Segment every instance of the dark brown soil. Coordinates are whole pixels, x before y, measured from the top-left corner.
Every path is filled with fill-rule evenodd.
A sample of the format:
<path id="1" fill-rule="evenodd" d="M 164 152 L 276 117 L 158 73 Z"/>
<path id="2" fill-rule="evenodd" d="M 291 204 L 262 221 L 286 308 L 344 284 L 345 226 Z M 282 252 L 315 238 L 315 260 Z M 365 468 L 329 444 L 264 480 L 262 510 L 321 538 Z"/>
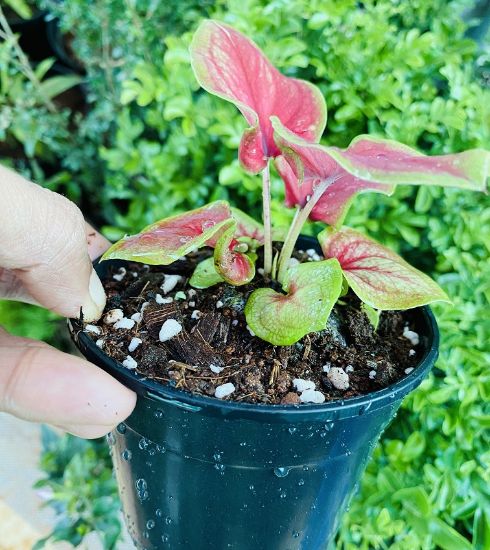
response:
<path id="1" fill-rule="evenodd" d="M 121 281 L 115 280 L 118 270 L 111 272 L 104 284 L 108 297 L 106 312 L 120 307 L 128 319 L 144 307 L 142 319 L 129 330 L 99 321 L 100 333 L 87 332 L 108 355 L 122 362 L 130 356 L 137 364 L 136 371 L 152 379 L 193 393 L 214 396 L 218 386 L 231 382 L 236 390 L 225 399 L 255 403 L 299 403 L 301 394 L 293 385 L 293 379 L 313 381 L 327 401 L 363 395 L 391 385 L 407 375 L 405 371 L 416 366 L 422 351 L 403 335 L 404 327 L 412 328 L 410 312 L 384 312 L 376 333 L 361 308 L 359 301 L 352 293 L 345 296 L 335 307 L 325 330 L 307 335 L 295 345 L 283 347 L 270 345 L 249 333 L 242 309 L 253 286 L 238 287 L 222 284 L 203 290 L 192 289 L 187 283 L 197 259 L 204 257 L 201 252 L 192 259 L 181 260 L 170 266 L 158 267 L 130 264 Z M 349 377 L 347 390 L 339 389 L 333 385 L 323 366 L 344 368 Z M 159 331 L 167 319 L 175 319 L 183 328 L 179 334 L 164 342 L 159 341 Z M 181 281 L 166 296 L 160 287 L 164 279 L 164 273 L 182 275 Z M 143 342 L 130 354 L 127 348 L 134 336 Z M 157 294 L 164 298 L 173 297 L 173 302 L 163 304 L 156 303 Z M 220 373 L 213 372 L 209 366 L 224 367 Z M 257 285 L 264 286 L 259 275 Z M 297 254 L 304 261 L 308 256 Z"/>

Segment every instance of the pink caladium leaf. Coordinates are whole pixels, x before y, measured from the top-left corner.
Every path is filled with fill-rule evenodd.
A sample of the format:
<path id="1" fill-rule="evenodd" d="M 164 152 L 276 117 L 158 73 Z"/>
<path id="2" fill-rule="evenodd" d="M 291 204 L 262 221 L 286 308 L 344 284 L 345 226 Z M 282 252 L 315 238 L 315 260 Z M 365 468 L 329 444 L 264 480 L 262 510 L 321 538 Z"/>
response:
<path id="1" fill-rule="evenodd" d="M 258 337 L 274 345 L 292 345 L 308 333 L 323 330 L 326 325 L 330 313 L 340 294 L 342 287 L 342 271 L 336 258 L 323 261 L 303 263 L 290 268 L 283 283 L 283 289 L 287 294 L 277 292 L 271 288 L 258 288 L 250 296 L 245 307 L 245 314 L 248 325 Z"/>
<path id="2" fill-rule="evenodd" d="M 235 207 L 231 207 L 232 217 L 237 221 L 235 236 L 237 239 L 244 238 L 254 241 L 259 245 L 264 243 L 264 226 L 244 212 Z"/>
<path id="3" fill-rule="evenodd" d="M 245 253 L 248 248 L 246 244 L 239 242 L 235 237 L 237 225 L 236 220 L 230 222 L 226 222 L 226 226 L 216 244 L 214 255 L 214 263 L 217 273 L 227 282 L 236 286 L 244 285 L 250 282 L 255 275 L 255 267 L 253 259 Z"/>
<path id="4" fill-rule="evenodd" d="M 253 42 L 228 25 L 214 20 L 204 20 L 197 29 L 190 47 L 191 61 L 194 72 L 200 85 L 209 92 L 233 103 L 241 112 L 250 126 L 243 134 L 239 150 L 239 158 L 243 167 L 250 173 L 259 173 L 265 168 L 268 158 L 277 156 L 279 152 L 273 138 L 270 116 L 276 115 L 290 131 L 309 141 L 318 141 L 325 127 L 326 121 L 326 104 L 320 91 L 308 82 L 282 75 L 270 62 Z"/>
<path id="5" fill-rule="evenodd" d="M 224 201 L 217 201 L 200 208 L 159 221 L 148 226 L 139 233 L 122 239 L 110 247 L 102 257 L 102 260 L 115 259 L 122 259 L 156 265 L 168 265 L 196 249 L 206 245 L 214 247 L 217 239 L 228 225 L 233 222 L 229 205 Z"/>
<path id="6" fill-rule="evenodd" d="M 378 310 L 396 310 L 413 308 L 437 301 L 450 301 L 444 291 L 431 279 L 426 275 L 410 265 L 402 258 L 389 249 L 353 229 L 344 227 L 337 231 L 328 228 L 321 232 L 318 237 L 325 257 L 337 259 L 351 288 L 363 302 Z"/>
<path id="7" fill-rule="evenodd" d="M 490 165 L 490 152 L 480 149 L 475 149 L 456 154 L 430 157 L 422 154 L 409 147 L 394 141 L 364 135 L 356 137 L 347 148 L 327 147 L 305 141 L 288 130 L 277 118 L 272 118 L 275 141 L 283 154 L 275 159 L 276 168 L 285 182 L 287 205 L 303 207 L 321 182 L 335 176 L 341 176 L 329 186 L 313 208 L 309 218 L 337 226 L 341 224 L 353 198 L 358 192 L 373 191 L 391 195 L 397 184 L 436 185 L 481 191 L 485 191 Z"/>

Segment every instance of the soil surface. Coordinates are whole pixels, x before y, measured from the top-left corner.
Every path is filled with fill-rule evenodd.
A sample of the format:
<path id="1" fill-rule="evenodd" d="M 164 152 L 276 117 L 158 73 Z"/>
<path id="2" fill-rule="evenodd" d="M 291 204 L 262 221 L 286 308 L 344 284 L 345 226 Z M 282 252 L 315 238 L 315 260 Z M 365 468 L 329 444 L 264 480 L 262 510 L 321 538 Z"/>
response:
<path id="1" fill-rule="evenodd" d="M 187 283 L 196 264 L 210 253 L 201 250 L 191 258 L 180 260 L 169 266 L 147 266 L 131 262 L 124 268 L 110 270 L 104 284 L 108 297 L 105 316 L 95 325 L 85 325 L 85 330 L 104 352 L 144 376 L 189 392 L 230 400 L 253 403 L 286 404 L 308 403 L 350 398 L 385 388 L 403 378 L 417 365 L 423 351 L 414 332 L 411 312 L 382 312 L 378 330 L 374 331 L 356 296 L 350 293 L 342 298 L 335 306 L 325 330 L 307 335 L 293 346 L 274 346 L 253 335 L 247 326 L 243 310 L 248 295 L 256 286 L 265 286 L 261 275 L 257 276 L 253 284 L 240 287 L 221 284 L 202 290 L 194 289 Z M 301 261 L 312 261 L 312 252 L 299 252 L 295 256 Z M 164 339 L 180 328 L 179 333 L 165 341 L 160 340 L 162 327 L 169 319 L 163 334 Z"/>

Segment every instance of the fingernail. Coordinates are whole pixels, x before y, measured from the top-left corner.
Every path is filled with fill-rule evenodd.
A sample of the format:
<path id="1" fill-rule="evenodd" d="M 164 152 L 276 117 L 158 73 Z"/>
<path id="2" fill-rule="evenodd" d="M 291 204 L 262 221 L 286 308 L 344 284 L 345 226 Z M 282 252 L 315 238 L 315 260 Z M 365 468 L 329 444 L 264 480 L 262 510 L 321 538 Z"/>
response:
<path id="1" fill-rule="evenodd" d="M 90 300 L 87 300 L 88 303 L 83 306 L 83 315 L 84 321 L 95 321 L 100 318 L 104 309 L 106 302 L 106 297 L 104 289 L 100 280 L 94 269 L 92 268 L 89 285 L 89 290 Z"/>

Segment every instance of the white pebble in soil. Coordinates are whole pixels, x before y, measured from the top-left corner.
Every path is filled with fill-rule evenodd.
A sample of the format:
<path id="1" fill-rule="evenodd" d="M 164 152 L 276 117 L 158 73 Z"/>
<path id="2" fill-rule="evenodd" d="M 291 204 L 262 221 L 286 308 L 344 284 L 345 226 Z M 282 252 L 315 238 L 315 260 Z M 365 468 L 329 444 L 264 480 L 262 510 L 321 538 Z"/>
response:
<path id="1" fill-rule="evenodd" d="M 143 316 L 141 312 L 135 312 L 131 317 L 131 319 L 135 321 L 136 323 L 140 323 L 142 319 Z"/>
<path id="2" fill-rule="evenodd" d="M 411 344 L 414 346 L 418 345 L 420 340 L 419 337 L 418 333 L 412 331 L 407 327 L 409 326 L 405 326 L 403 332 L 403 336 L 409 340 L 410 340 Z"/>
<path id="3" fill-rule="evenodd" d="M 343 368 L 337 367 L 332 367 L 328 373 L 327 376 L 330 381 L 334 387 L 340 390 L 345 390 L 349 388 L 349 375 L 345 372 Z"/>
<path id="4" fill-rule="evenodd" d="M 193 308 L 193 306 L 194 308 L 196 304 L 195 301 L 189 301 L 188 303 L 189 307 Z"/>
<path id="5" fill-rule="evenodd" d="M 103 319 L 103 323 L 108 325 L 113 324 L 123 318 L 124 316 L 123 310 L 118 308 L 116 308 L 109 311 L 104 315 Z"/>
<path id="6" fill-rule="evenodd" d="M 89 332 L 91 333 L 100 335 L 101 333 L 101 328 L 95 325 L 90 324 L 86 324 L 88 325 L 85 325 L 84 330 L 85 332 Z"/>
<path id="7" fill-rule="evenodd" d="M 404 370 L 405 374 L 409 374 L 415 369 L 413 368 L 408 368 Z"/>
<path id="8" fill-rule="evenodd" d="M 132 370 L 136 369 L 138 364 L 137 363 L 129 354 L 123 362 L 122 361 L 123 366 L 131 370 Z"/>
<path id="9" fill-rule="evenodd" d="M 374 379 L 376 376 L 376 372 L 375 370 L 371 370 L 369 373 L 369 377 L 370 379 Z"/>
<path id="10" fill-rule="evenodd" d="M 326 373 L 328 373 L 329 372 L 331 368 L 331 364 L 330 363 L 326 363 L 326 364 L 322 366 L 322 371 Z"/>
<path id="11" fill-rule="evenodd" d="M 143 315 L 144 310 L 150 305 L 150 302 L 144 302 L 141 307 L 141 310 L 140 310 Z"/>
<path id="12" fill-rule="evenodd" d="M 174 337 L 182 331 L 182 326 L 179 322 L 174 319 L 167 319 L 163 324 L 160 330 L 159 335 L 159 341 L 163 342 L 167 341 Z"/>
<path id="13" fill-rule="evenodd" d="M 306 390 L 314 390 L 316 386 L 314 381 L 302 379 L 300 378 L 296 378 L 298 379 L 293 379 L 292 384 L 293 382 L 293 386 L 298 392 L 302 392 Z"/>
<path id="14" fill-rule="evenodd" d="M 134 319 L 129 319 L 125 317 L 124 317 L 118 321 L 114 324 L 114 328 L 117 329 L 131 329 L 134 327 L 135 323 Z"/>
<path id="15" fill-rule="evenodd" d="M 354 367 L 351 365 L 347 365 L 344 372 L 349 373 L 354 371 Z"/>
<path id="16" fill-rule="evenodd" d="M 237 326 L 239 322 L 237 319 L 234 319 L 232 322 L 232 326 Z"/>
<path id="17" fill-rule="evenodd" d="M 202 312 L 198 310 L 194 310 L 191 315 L 191 318 L 194 319 L 198 319 L 202 317 Z"/>
<path id="18" fill-rule="evenodd" d="M 128 347 L 128 350 L 131 354 L 142 342 L 141 338 L 133 337 Z"/>
<path id="19" fill-rule="evenodd" d="M 218 300 L 216 303 L 216 308 L 218 309 L 222 308 L 224 304 L 223 303 L 221 300 Z"/>
<path id="20" fill-rule="evenodd" d="M 224 367 L 220 367 L 213 364 L 210 364 L 209 367 L 212 372 L 216 374 L 220 374 L 224 369 Z"/>
<path id="21" fill-rule="evenodd" d="M 189 298 L 195 297 L 197 294 L 196 290 L 192 289 L 190 289 L 189 288 L 188 293 Z"/>
<path id="22" fill-rule="evenodd" d="M 323 393 L 312 389 L 309 389 L 302 392 L 299 398 L 302 403 L 312 403 L 319 404 L 325 402 L 325 397 Z"/>
<path id="23" fill-rule="evenodd" d="M 167 294 L 173 290 L 176 286 L 182 279 L 183 278 L 179 275 L 171 274 L 165 274 L 164 277 L 164 281 L 161 286 L 160 288 L 163 290 L 164 294 Z"/>
<path id="24" fill-rule="evenodd" d="M 118 273 L 113 275 L 113 279 L 119 282 L 121 282 L 124 278 L 126 274 L 126 270 L 124 267 L 120 267 L 122 268 L 119 268 Z"/>
<path id="25" fill-rule="evenodd" d="M 410 349 L 408 353 L 409 356 L 411 357 L 415 355 L 416 354 L 415 350 L 411 349 Z"/>
<path id="26" fill-rule="evenodd" d="M 155 299 L 156 303 L 161 304 L 167 304 L 173 302 L 173 298 L 171 297 L 162 297 L 161 294 L 156 294 Z"/>
<path id="27" fill-rule="evenodd" d="M 219 399 L 222 399 L 230 395 L 235 391 L 235 387 L 233 383 L 226 383 L 216 387 L 215 392 L 215 397 Z"/>
<path id="28" fill-rule="evenodd" d="M 98 348 L 102 349 L 104 345 L 104 339 L 100 338 L 102 339 L 98 339 L 95 343 Z"/>

